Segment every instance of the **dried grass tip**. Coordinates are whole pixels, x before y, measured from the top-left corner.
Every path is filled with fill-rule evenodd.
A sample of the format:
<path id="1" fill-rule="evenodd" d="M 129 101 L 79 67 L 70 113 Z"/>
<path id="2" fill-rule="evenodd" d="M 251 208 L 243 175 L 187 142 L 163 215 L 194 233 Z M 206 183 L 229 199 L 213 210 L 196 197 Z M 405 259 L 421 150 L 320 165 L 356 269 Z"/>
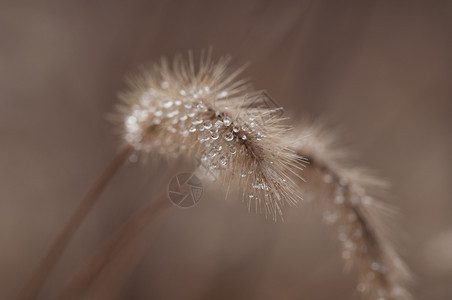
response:
<path id="1" fill-rule="evenodd" d="M 130 81 L 130 90 L 121 95 L 122 103 L 119 108 L 124 141 L 140 154 L 153 154 L 162 155 L 171 160 L 178 157 L 185 157 L 193 160 L 198 158 L 201 165 L 214 174 L 225 185 L 229 187 L 233 184 L 240 187 L 250 208 L 253 203 L 256 211 L 261 211 L 276 220 L 278 216 L 282 216 L 282 206 L 286 203 L 293 206 L 300 199 L 296 179 L 302 166 L 301 161 L 295 153 L 287 144 L 281 143 L 281 138 L 290 128 L 282 124 L 281 108 L 272 104 L 265 92 L 253 90 L 249 83 L 245 80 L 237 78 L 244 68 L 232 69 L 228 66 L 230 59 L 223 57 L 214 63 L 210 52 L 202 53 L 197 65 L 190 52 L 186 61 L 179 56 L 174 59 L 172 66 L 164 59 L 158 64 L 152 66 Z"/>

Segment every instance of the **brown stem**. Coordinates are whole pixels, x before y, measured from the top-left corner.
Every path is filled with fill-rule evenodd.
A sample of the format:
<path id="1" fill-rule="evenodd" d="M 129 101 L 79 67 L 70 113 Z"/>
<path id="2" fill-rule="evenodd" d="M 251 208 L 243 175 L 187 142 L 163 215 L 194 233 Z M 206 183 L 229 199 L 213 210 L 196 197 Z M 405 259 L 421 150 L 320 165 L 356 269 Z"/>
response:
<path id="1" fill-rule="evenodd" d="M 120 167 L 125 162 L 132 149 L 128 146 L 122 149 L 112 160 L 105 169 L 101 175 L 94 183 L 66 224 L 45 254 L 19 294 L 17 300 L 28 300 L 35 299 L 46 280 L 69 242 L 90 210 L 93 206 L 109 182 Z"/>
<path id="2" fill-rule="evenodd" d="M 79 299 L 83 292 L 87 290 L 87 289 L 94 279 L 108 262 L 113 259 L 118 252 L 126 245 L 130 243 L 156 216 L 165 209 L 171 206 L 170 202 L 166 200 L 166 197 L 160 196 L 157 201 L 154 201 L 146 205 L 142 210 L 132 217 L 108 239 L 94 255 L 89 259 L 85 263 L 63 290 L 58 299 L 64 300 L 71 299 Z"/>
<path id="3" fill-rule="evenodd" d="M 89 299 L 118 299 L 124 286 L 132 275 L 133 272 L 144 259 L 149 252 L 155 236 L 167 223 L 168 218 L 164 218 L 162 217 L 154 222 L 159 224 L 153 224 L 150 229 L 143 230 L 135 236 L 133 241 L 124 246 L 105 267 L 90 286 L 89 295 Z"/>

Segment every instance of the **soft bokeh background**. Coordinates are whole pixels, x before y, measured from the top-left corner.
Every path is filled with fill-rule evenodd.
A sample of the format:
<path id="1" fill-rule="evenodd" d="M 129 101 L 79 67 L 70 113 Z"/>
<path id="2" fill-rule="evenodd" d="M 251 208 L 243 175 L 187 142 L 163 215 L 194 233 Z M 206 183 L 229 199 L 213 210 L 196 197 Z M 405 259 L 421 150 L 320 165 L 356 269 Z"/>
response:
<path id="1" fill-rule="evenodd" d="M 401 253 L 415 274 L 414 293 L 417 299 L 452 299 L 452 291 L 452 6 L 452 1 L 122 1 L 2 1 L 0 8 L 0 299 L 13 298 L 83 194 L 117 150 L 118 140 L 105 116 L 114 109 L 117 92 L 125 87 L 124 76 L 144 63 L 177 53 L 214 46 L 214 56 L 233 55 L 235 65 L 252 62 L 246 73 L 258 88 L 265 88 L 286 110 L 286 114 L 296 120 L 307 117 L 326 119 L 333 128 L 341 127 L 345 141 L 350 144 L 363 164 L 376 169 L 392 183 L 393 197 L 387 200 L 400 207 Z M 275 224 L 259 215 L 249 214 L 239 199 L 223 200 L 223 196 L 207 190 L 199 205 L 191 210 L 174 209 L 149 227 L 148 238 L 141 246 L 143 255 L 127 268 L 118 271 L 128 275 L 118 299 L 357 299 L 355 274 L 345 274 L 336 241 L 318 218 L 303 206 L 286 211 L 286 222 Z M 115 178 L 70 245 L 43 290 L 40 299 L 53 299 L 82 263 L 125 219 L 166 187 L 167 179 L 174 175 L 162 162 L 144 167 L 136 163 L 125 166 Z"/>

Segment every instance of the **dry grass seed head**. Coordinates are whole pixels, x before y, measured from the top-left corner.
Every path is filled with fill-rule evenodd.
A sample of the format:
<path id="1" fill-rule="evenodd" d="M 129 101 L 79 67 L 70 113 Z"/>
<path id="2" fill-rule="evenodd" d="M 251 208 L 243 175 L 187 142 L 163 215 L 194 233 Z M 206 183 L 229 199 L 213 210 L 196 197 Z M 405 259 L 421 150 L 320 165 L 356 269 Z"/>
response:
<path id="1" fill-rule="evenodd" d="M 298 157 L 287 145 L 281 142 L 281 137 L 290 129 L 282 124 L 282 119 L 278 115 L 280 107 L 269 107 L 265 105 L 264 93 L 253 90 L 246 80 L 237 79 L 243 68 L 235 70 L 229 68 L 229 58 L 222 58 L 214 64 L 209 52 L 201 55 L 199 66 L 195 67 L 193 56 L 189 53 L 188 62 L 184 61 L 180 56 L 176 57 L 171 67 L 164 58 L 160 64 L 153 66 L 131 81 L 130 90 L 121 96 L 123 103 L 120 107 L 124 141 L 140 154 L 159 154 L 171 159 L 181 156 L 192 159 L 199 159 L 202 165 L 210 172 L 214 172 L 224 184 L 229 185 L 237 181 L 242 189 L 246 200 L 256 204 L 256 210 L 262 210 L 274 219 L 282 215 L 281 207 L 286 203 L 291 205 L 296 204 L 299 198 L 296 184 L 293 178 L 299 174 L 295 169 L 302 169 Z"/>

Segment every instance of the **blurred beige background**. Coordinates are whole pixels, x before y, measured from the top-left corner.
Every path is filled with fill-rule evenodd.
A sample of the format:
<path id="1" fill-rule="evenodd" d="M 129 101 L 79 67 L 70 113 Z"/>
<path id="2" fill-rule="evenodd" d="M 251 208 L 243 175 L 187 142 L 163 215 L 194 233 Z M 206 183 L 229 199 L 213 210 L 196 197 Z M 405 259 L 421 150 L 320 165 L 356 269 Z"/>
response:
<path id="1" fill-rule="evenodd" d="M 286 110 L 286 114 L 296 120 L 307 117 L 326 119 L 333 128 L 339 127 L 363 164 L 375 169 L 392 183 L 393 196 L 389 201 L 400 207 L 401 252 L 416 276 L 414 291 L 417 299 L 452 299 L 452 18 L 452 2 L 446 1 L 124 1 L 0 1 L 0 300 L 13 298 L 85 191 L 116 151 L 118 140 L 105 116 L 114 109 L 117 92 L 125 87 L 124 76 L 146 62 L 192 49 L 196 52 L 213 45 L 215 57 L 231 53 L 236 65 L 252 62 L 246 73 L 258 88 L 266 89 Z M 345 274 L 335 238 L 310 209 L 302 206 L 286 211 L 286 222 L 274 224 L 260 215 L 249 214 L 239 199 L 224 200 L 207 190 L 199 205 L 191 210 L 173 209 L 166 218 L 152 225 L 144 257 L 129 274 L 118 299 L 357 299 L 355 274 Z M 165 187 L 172 174 L 161 161 L 145 167 L 135 164 L 126 165 L 115 178 L 70 245 L 42 291 L 40 299 L 53 299 L 81 264 L 119 224 Z"/>

